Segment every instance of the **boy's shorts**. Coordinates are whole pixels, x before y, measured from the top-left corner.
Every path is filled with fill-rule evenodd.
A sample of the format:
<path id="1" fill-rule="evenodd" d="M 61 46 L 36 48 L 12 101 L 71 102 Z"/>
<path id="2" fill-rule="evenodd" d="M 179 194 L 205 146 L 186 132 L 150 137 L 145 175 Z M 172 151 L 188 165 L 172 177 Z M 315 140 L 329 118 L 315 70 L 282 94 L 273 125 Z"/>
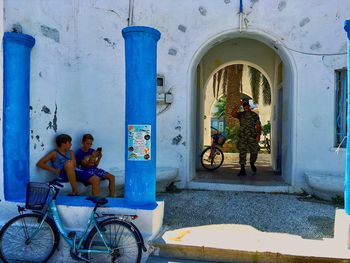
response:
<path id="1" fill-rule="evenodd" d="M 89 179 L 94 175 L 92 173 L 92 175 L 85 170 L 79 169 L 80 168 L 75 168 L 76 177 L 77 181 L 84 183 L 86 185 L 90 184 L 88 183 Z M 68 182 L 68 178 L 65 171 L 62 169 L 58 178 L 64 182 Z"/>
<path id="2" fill-rule="evenodd" d="M 98 176 L 99 178 L 103 180 L 104 179 L 103 177 L 109 173 L 104 170 L 99 168 L 85 168 L 87 169 L 82 170 L 86 173 L 90 175 L 90 177 L 94 175 Z"/>

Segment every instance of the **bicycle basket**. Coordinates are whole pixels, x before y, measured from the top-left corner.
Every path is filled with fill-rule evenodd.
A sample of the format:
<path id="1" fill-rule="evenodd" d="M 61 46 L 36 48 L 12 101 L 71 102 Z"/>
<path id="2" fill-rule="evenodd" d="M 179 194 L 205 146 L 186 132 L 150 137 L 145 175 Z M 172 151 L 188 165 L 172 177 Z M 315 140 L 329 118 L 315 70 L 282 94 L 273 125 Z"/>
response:
<path id="1" fill-rule="evenodd" d="M 46 183 L 33 182 L 29 182 L 27 185 L 26 198 L 26 203 L 25 207 L 28 209 L 33 210 L 43 210 L 43 209 L 47 203 L 47 200 L 50 192 L 50 188 L 48 184 Z"/>

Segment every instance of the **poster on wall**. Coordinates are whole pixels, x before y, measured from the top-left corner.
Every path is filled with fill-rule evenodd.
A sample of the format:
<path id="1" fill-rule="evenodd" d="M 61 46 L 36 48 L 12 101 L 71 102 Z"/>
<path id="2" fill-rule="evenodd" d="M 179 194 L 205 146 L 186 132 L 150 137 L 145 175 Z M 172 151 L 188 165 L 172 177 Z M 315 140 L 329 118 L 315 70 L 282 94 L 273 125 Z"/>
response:
<path id="1" fill-rule="evenodd" d="M 147 161 L 151 160 L 151 125 L 128 125 L 128 160 L 133 161 Z"/>

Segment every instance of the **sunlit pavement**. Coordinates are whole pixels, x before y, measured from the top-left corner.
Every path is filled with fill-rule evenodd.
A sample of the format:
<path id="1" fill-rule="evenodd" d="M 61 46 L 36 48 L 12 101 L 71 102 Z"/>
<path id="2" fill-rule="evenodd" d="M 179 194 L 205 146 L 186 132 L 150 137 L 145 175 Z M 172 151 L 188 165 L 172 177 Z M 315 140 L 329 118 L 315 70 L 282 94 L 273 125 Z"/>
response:
<path id="1" fill-rule="evenodd" d="M 176 258 L 188 258 L 198 260 L 206 260 L 216 262 L 318 262 L 350 262 L 350 252 L 347 246 L 347 238 L 340 233 L 332 238 L 325 238 L 321 240 L 305 239 L 299 236 L 290 234 L 262 232 L 250 226 L 244 225 L 209 225 L 196 227 L 192 227 L 166 231 L 154 242 L 161 253 Z M 343 227 L 349 227 L 346 223 Z M 173 261 L 176 262 L 187 262 L 185 261 Z"/>
<path id="2" fill-rule="evenodd" d="M 184 191 L 180 193 L 160 195 L 165 201 L 164 229 L 157 238 L 151 241 L 150 245 L 154 256 L 150 260 L 157 260 L 156 256 L 164 257 L 164 260 L 179 258 L 178 262 L 187 259 L 202 261 L 223 262 L 307 262 L 350 262 L 350 252 L 348 248 L 349 232 L 349 224 L 350 220 L 343 210 L 330 203 L 295 195 L 256 193 L 240 193 L 216 191 Z"/>

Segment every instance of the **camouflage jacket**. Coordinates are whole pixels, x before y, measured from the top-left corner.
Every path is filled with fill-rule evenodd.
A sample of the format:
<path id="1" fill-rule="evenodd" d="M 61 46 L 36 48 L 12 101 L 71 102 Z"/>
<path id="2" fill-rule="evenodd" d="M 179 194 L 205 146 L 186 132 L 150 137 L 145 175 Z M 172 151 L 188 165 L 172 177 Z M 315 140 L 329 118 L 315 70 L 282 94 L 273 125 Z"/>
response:
<path id="1" fill-rule="evenodd" d="M 253 138 L 255 138 L 257 134 L 256 126 L 259 125 L 261 126 L 260 120 L 258 114 L 252 111 L 250 111 L 244 112 L 246 111 L 237 113 L 237 117 L 240 123 L 239 133 L 238 136 L 248 138 L 248 137 Z"/>

